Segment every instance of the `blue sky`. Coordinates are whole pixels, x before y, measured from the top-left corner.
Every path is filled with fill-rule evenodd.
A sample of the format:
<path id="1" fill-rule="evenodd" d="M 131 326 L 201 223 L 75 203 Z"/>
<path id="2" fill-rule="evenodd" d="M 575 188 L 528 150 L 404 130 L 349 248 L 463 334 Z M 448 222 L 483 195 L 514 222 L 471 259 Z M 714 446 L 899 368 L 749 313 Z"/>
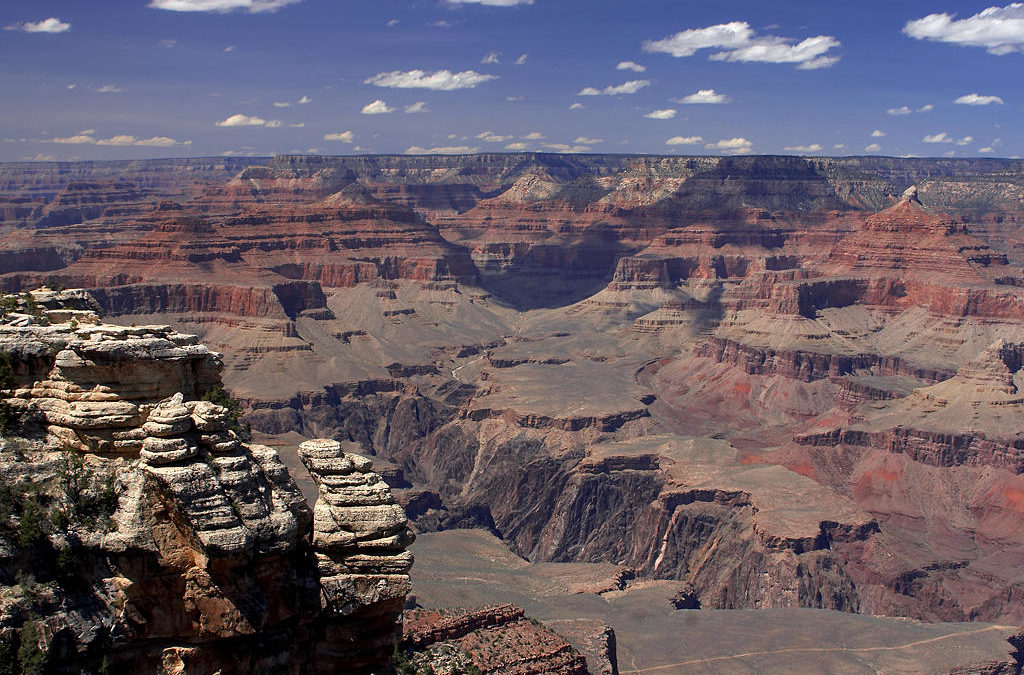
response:
<path id="1" fill-rule="evenodd" d="M 1024 3 L 996 5 L 950 0 L 839 3 L 804 0 L 786 2 L 647 0 L 204 0 L 6 0 L 0 10 L 0 161 L 227 155 L 548 151 L 705 154 L 757 154 L 1024 156 Z"/>

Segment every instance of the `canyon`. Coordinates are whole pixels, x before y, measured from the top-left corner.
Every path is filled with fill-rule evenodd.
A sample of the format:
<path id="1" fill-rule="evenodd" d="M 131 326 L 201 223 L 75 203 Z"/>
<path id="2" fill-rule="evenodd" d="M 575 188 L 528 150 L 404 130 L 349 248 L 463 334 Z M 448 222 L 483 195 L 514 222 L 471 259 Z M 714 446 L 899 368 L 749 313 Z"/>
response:
<path id="1" fill-rule="evenodd" d="M 398 500 L 386 510 L 428 537 L 469 529 L 489 533 L 530 564 L 615 566 L 622 586 L 580 583 L 581 593 L 627 592 L 632 584 L 674 584 L 690 609 L 786 612 L 812 609 L 940 622 L 1024 623 L 1024 539 L 1018 526 L 1024 505 L 1024 394 L 1024 162 L 1012 160 L 502 154 L 498 155 L 232 158 L 0 165 L 0 290 L 18 294 L 44 285 L 87 289 L 77 311 L 103 313 L 104 328 L 87 329 L 121 342 L 155 340 L 189 371 L 160 378 L 164 388 L 148 389 L 123 364 L 105 372 L 40 347 L 15 359 L 53 438 L 85 454 L 122 462 L 141 456 L 145 474 L 173 491 L 176 478 L 146 452 L 184 452 L 173 461 L 206 472 L 187 450 L 224 443 L 203 446 L 137 430 L 204 418 L 192 402 L 222 378 L 259 444 L 241 452 L 254 479 L 275 486 L 296 530 L 310 529 L 320 583 L 340 564 L 328 540 L 318 543 L 320 517 L 300 496 L 328 505 L 333 469 L 302 441 L 333 438 L 343 456 L 368 457 Z M 119 381 L 117 423 L 97 424 L 88 404 L 73 405 L 51 370 L 81 368 L 81 390 Z M 277 555 L 277 572 L 252 571 L 253 582 L 272 578 L 303 545 L 296 539 Z M 276 448 L 295 481 L 273 483 L 281 474 L 261 446 Z M 268 526 L 242 523 L 257 543 Z"/>

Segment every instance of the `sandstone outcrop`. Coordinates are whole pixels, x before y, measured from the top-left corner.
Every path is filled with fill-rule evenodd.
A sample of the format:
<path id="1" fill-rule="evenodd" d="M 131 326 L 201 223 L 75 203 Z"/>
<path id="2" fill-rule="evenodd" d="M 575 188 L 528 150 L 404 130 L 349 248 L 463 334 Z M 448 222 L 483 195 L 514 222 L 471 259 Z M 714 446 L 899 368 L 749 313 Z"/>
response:
<path id="1" fill-rule="evenodd" d="M 333 441 L 310 442 L 301 452 L 321 487 L 321 497 L 312 511 L 274 449 L 244 441 L 228 408 L 196 397 L 220 387 L 220 360 L 193 338 L 159 326 L 132 328 L 93 323 L 38 325 L 0 326 L 0 348 L 7 356 L 17 383 L 4 403 L 20 413 L 31 441 L 8 437 L 0 454 L 0 473 L 7 484 L 0 533 L 0 635 L 6 645 L 22 645 L 22 660 L 35 650 L 54 670 L 107 668 L 134 672 L 309 673 L 377 673 L 390 661 L 412 561 L 404 513 L 367 460 L 343 454 Z M 42 509 L 43 520 L 30 520 L 33 508 Z"/>

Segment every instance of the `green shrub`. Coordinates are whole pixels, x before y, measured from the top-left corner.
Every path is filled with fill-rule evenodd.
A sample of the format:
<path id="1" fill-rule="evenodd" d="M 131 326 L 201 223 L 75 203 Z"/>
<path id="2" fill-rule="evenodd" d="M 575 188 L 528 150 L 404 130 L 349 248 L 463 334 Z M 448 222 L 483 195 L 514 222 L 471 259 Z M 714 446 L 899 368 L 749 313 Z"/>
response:
<path id="1" fill-rule="evenodd" d="M 48 654 L 39 646 L 42 630 L 38 621 L 30 620 L 24 623 L 20 632 L 20 642 L 18 650 L 18 664 L 23 675 L 45 675 L 48 659 Z"/>

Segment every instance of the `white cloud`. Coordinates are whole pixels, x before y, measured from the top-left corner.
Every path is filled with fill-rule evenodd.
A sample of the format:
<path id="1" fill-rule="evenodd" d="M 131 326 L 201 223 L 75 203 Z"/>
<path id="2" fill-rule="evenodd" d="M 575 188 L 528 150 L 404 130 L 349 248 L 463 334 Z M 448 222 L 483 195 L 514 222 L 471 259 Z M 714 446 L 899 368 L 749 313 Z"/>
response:
<path id="1" fill-rule="evenodd" d="M 406 114 L 426 113 L 430 111 L 425 101 L 418 101 L 405 107 L 404 110 Z"/>
<path id="2" fill-rule="evenodd" d="M 886 132 L 876 129 L 869 135 L 873 138 L 879 138 L 884 137 L 886 136 Z"/>
<path id="3" fill-rule="evenodd" d="M 496 64 L 500 63 L 500 56 L 499 52 L 491 51 L 483 57 L 480 64 Z"/>
<path id="4" fill-rule="evenodd" d="M 994 148 L 990 146 L 985 146 L 987 147 L 980 148 L 977 152 L 986 154 L 994 152 Z"/>
<path id="5" fill-rule="evenodd" d="M 513 139 L 514 135 L 503 135 L 490 131 L 486 131 L 477 135 L 476 138 L 488 142 L 505 142 Z"/>
<path id="6" fill-rule="evenodd" d="M 917 112 L 922 113 L 933 111 L 935 106 L 932 104 L 926 104 L 917 110 Z"/>
<path id="7" fill-rule="evenodd" d="M 289 124 L 289 127 L 294 128 L 304 128 L 306 123 L 302 122 L 298 122 L 300 123 L 295 123 Z"/>
<path id="8" fill-rule="evenodd" d="M 273 12 L 283 7 L 300 2 L 302 0 L 152 0 L 148 6 L 152 8 L 183 12 L 228 12 L 236 10 L 244 10 L 252 13 Z"/>
<path id="9" fill-rule="evenodd" d="M 138 146 L 161 147 L 170 147 L 178 145 L 191 145 L 191 141 L 180 142 L 175 139 L 164 136 L 156 136 L 149 138 L 139 138 L 129 134 L 118 134 L 106 139 L 96 139 L 94 130 L 89 129 L 69 137 L 48 139 L 43 142 L 63 144 L 90 144 L 102 146 Z"/>
<path id="10" fill-rule="evenodd" d="M 63 21 L 55 17 L 52 17 L 36 22 L 15 23 L 6 27 L 5 30 L 17 30 L 28 33 L 45 33 L 54 34 L 68 32 L 71 28 L 71 24 Z"/>
<path id="11" fill-rule="evenodd" d="M 644 115 L 645 118 L 660 120 L 669 120 L 676 116 L 677 112 L 675 109 L 663 109 L 661 110 L 655 110 Z"/>
<path id="12" fill-rule="evenodd" d="M 393 27 L 399 24 L 401 22 L 397 19 L 390 19 L 390 20 L 386 22 L 386 27 Z"/>
<path id="13" fill-rule="evenodd" d="M 912 114 L 913 110 L 906 106 L 899 106 L 901 107 L 891 108 L 887 110 L 887 114 L 895 116 L 900 116 Z"/>
<path id="14" fill-rule="evenodd" d="M 683 104 L 722 104 L 730 101 L 726 95 L 717 93 L 714 89 L 700 90 L 694 93 L 679 99 L 673 99 L 673 101 Z"/>
<path id="15" fill-rule="evenodd" d="M 327 141 L 339 141 L 347 143 L 354 143 L 354 133 L 351 131 L 346 131 L 344 132 L 328 133 L 323 136 L 323 139 Z"/>
<path id="16" fill-rule="evenodd" d="M 162 39 L 159 44 L 163 47 L 168 49 L 172 49 L 176 46 L 177 40 L 175 39 Z"/>
<path id="17" fill-rule="evenodd" d="M 516 142 L 506 145 L 505 148 L 507 150 L 518 151 L 522 151 L 528 149 L 529 144 L 522 142 Z"/>
<path id="18" fill-rule="evenodd" d="M 775 36 L 756 36 L 754 31 L 747 22 L 734 21 L 702 28 L 685 30 L 660 40 L 648 40 L 643 43 L 644 51 L 668 53 L 676 57 L 690 57 L 700 49 L 715 48 L 725 50 L 711 54 L 709 59 L 719 61 L 777 63 L 794 63 L 798 69 L 815 69 L 831 67 L 841 58 L 827 53 L 841 45 L 840 41 L 831 36 L 821 35 L 807 38 L 794 44 L 795 39 Z"/>
<path id="19" fill-rule="evenodd" d="M 842 143 L 838 143 L 833 145 L 833 149 L 845 149 L 846 145 Z"/>
<path id="20" fill-rule="evenodd" d="M 263 126 L 271 126 L 274 121 L 268 121 L 256 116 L 249 116 L 242 114 L 236 114 L 216 123 L 216 126 L 223 127 Z M 278 126 L 281 123 L 277 122 Z"/>
<path id="21" fill-rule="evenodd" d="M 234 45 L 230 45 L 226 47 L 225 47 L 223 51 L 224 53 L 228 53 L 232 52 L 236 49 Z"/>
<path id="22" fill-rule="evenodd" d="M 583 96 L 610 95 L 636 94 L 639 90 L 651 85 L 649 80 L 631 80 L 619 85 L 610 85 L 600 89 L 593 87 L 585 87 L 577 94 Z"/>
<path id="23" fill-rule="evenodd" d="M 506 7 L 520 5 L 532 5 L 534 0 L 447 0 L 448 3 L 453 4 L 477 4 L 491 6 L 501 6 Z"/>
<path id="24" fill-rule="evenodd" d="M 266 122 L 265 126 L 269 128 L 278 128 L 282 126 L 282 122 L 279 120 L 271 120 Z"/>
<path id="25" fill-rule="evenodd" d="M 581 110 L 587 108 L 584 104 L 578 102 L 571 104 L 569 107 L 570 110 Z"/>
<path id="26" fill-rule="evenodd" d="M 994 104 L 993 103 L 1001 105 L 1005 103 L 1001 97 L 993 95 L 982 95 L 975 93 L 971 93 L 957 98 L 954 102 L 955 104 L 959 104 L 976 106 Z"/>
<path id="27" fill-rule="evenodd" d="M 960 146 L 964 146 L 969 144 L 974 141 L 974 137 L 969 135 L 955 141 L 955 145 Z"/>
<path id="28" fill-rule="evenodd" d="M 459 154 L 471 154 L 479 151 L 480 147 L 458 146 L 445 146 L 429 148 L 425 148 L 418 146 L 412 146 L 406 150 L 404 154 L 419 155 L 425 154 L 430 155 Z"/>
<path id="29" fill-rule="evenodd" d="M 310 103 L 313 100 L 307 95 L 303 95 L 299 100 L 297 103 L 301 105 Z"/>
<path id="30" fill-rule="evenodd" d="M 274 107 L 283 108 L 291 107 L 292 104 L 289 102 L 274 102 L 273 105 Z"/>
<path id="31" fill-rule="evenodd" d="M 632 61 L 623 61 L 618 63 L 615 70 L 629 70 L 635 72 L 645 72 L 647 67 Z"/>
<path id="32" fill-rule="evenodd" d="M 1024 50 L 1024 3 L 1015 3 L 1002 7 L 989 7 L 978 13 L 963 19 L 956 20 L 953 14 L 943 13 L 930 14 L 922 18 L 908 21 L 902 31 L 911 38 L 950 43 L 964 46 L 985 47 L 990 54 L 1003 55 Z"/>
<path id="33" fill-rule="evenodd" d="M 871 143 L 863 149 L 867 152 L 878 152 L 882 150 L 882 147 L 876 143 Z"/>
<path id="34" fill-rule="evenodd" d="M 592 149 L 585 145 L 577 145 L 559 144 L 543 144 L 543 147 L 557 152 L 573 154 L 587 152 Z"/>
<path id="35" fill-rule="evenodd" d="M 700 136 L 693 136 L 687 137 L 679 136 L 675 136 L 666 140 L 665 144 L 673 146 L 678 145 L 699 145 L 705 140 Z"/>
<path id="36" fill-rule="evenodd" d="M 542 140 L 546 137 L 539 132 L 531 132 L 522 137 L 522 138 L 526 140 Z"/>
<path id="37" fill-rule="evenodd" d="M 572 142 L 576 144 L 587 145 L 593 145 L 603 143 L 605 139 L 595 138 L 591 138 L 583 136 L 579 136 Z"/>
<path id="38" fill-rule="evenodd" d="M 455 73 L 445 70 L 428 73 L 422 70 L 396 71 L 381 73 L 364 80 L 364 84 L 371 84 L 378 87 L 397 88 L 421 88 L 444 91 L 448 91 L 475 87 L 480 84 L 497 78 L 498 76 L 481 74 L 471 70 Z"/>
<path id="39" fill-rule="evenodd" d="M 123 90 L 116 86 L 111 84 L 106 84 L 108 85 L 104 85 L 94 91 L 100 93 L 121 93 Z"/>
<path id="40" fill-rule="evenodd" d="M 922 141 L 926 143 L 949 143 L 954 141 L 946 132 L 941 132 L 935 134 L 927 135 L 922 138 Z"/>
<path id="41" fill-rule="evenodd" d="M 524 65 L 527 61 L 528 57 L 528 53 L 524 53 L 518 57 L 515 62 L 515 65 Z"/>
<path id="42" fill-rule="evenodd" d="M 784 148 L 785 150 L 800 153 L 813 153 L 820 152 L 823 148 L 823 146 L 817 143 L 813 143 L 805 146 L 789 146 Z"/>
<path id="43" fill-rule="evenodd" d="M 367 115 L 386 114 L 394 112 L 395 108 L 387 105 L 383 100 L 378 99 L 366 105 L 361 110 L 361 114 Z"/>
<path id="44" fill-rule="evenodd" d="M 723 139 L 713 143 L 704 144 L 706 149 L 720 150 L 734 154 L 743 154 L 751 152 L 753 143 L 747 139 L 739 137 L 728 139 Z"/>

